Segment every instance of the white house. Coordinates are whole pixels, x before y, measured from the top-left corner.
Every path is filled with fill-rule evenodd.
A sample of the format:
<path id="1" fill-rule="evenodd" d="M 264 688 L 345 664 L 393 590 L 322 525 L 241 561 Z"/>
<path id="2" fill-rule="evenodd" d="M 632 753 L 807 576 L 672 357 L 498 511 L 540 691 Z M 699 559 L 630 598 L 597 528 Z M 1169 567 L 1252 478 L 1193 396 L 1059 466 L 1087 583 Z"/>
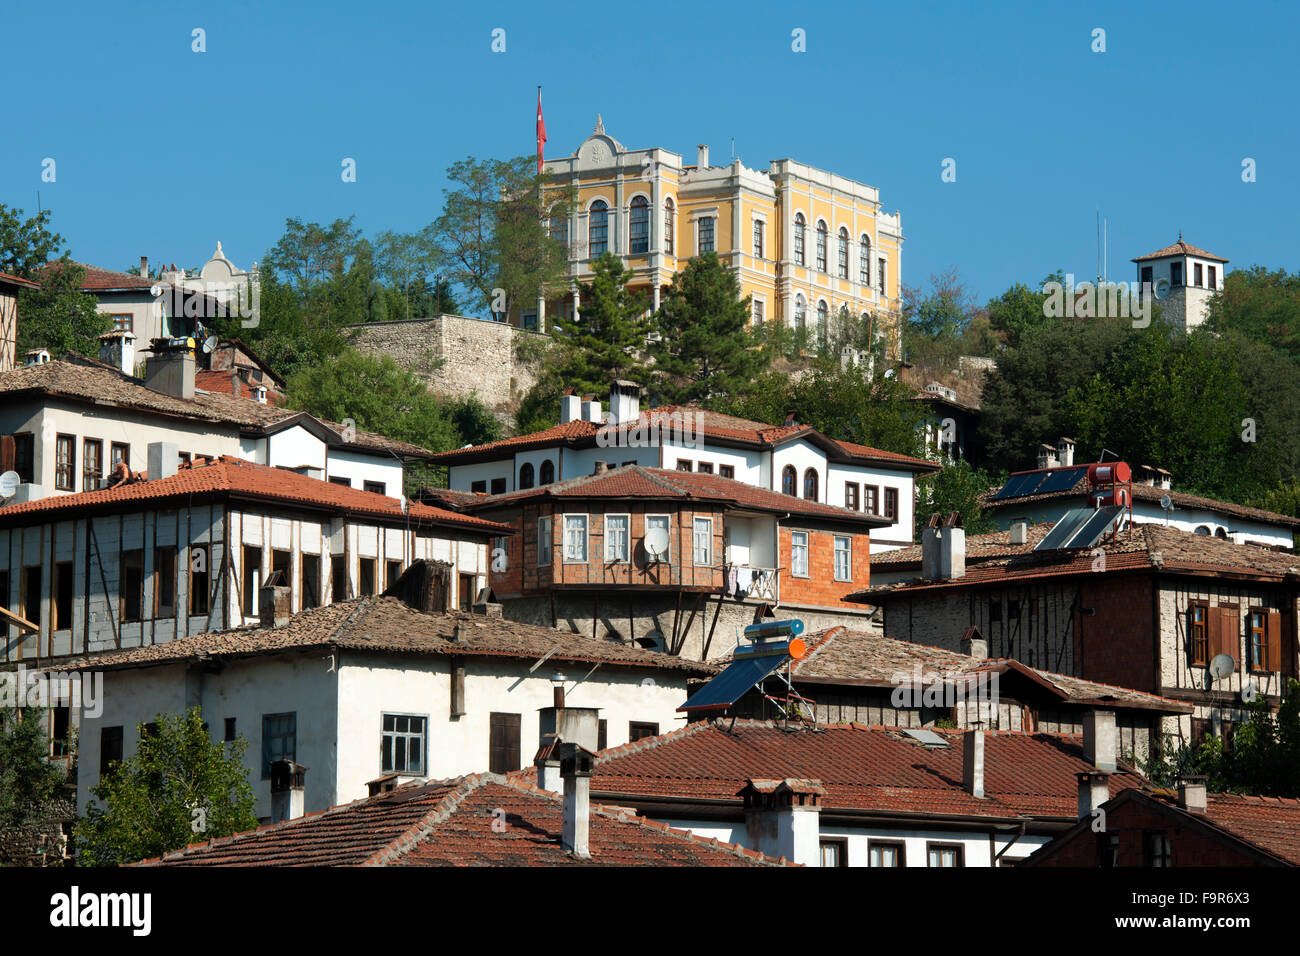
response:
<path id="1" fill-rule="evenodd" d="M 1203 324 L 1208 315 L 1208 304 L 1213 295 L 1223 289 L 1227 260 L 1184 242 L 1180 231 L 1177 243 L 1131 260 L 1136 264 L 1139 283 L 1150 287 L 1163 311 L 1163 319 L 1186 331 Z"/>
<path id="2" fill-rule="evenodd" d="M 308 813 L 368 795 L 369 787 L 439 779 L 484 770 L 507 774 L 531 763 L 546 734 L 566 726 L 566 708 L 597 708 L 599 744 L 618 745 L 675 728 L 683 722 L 675 710 L 686 696 L 686 679 L 711 674 L 714 668 L 629 646 L 501 619 L 489 604 L 481 614 L 421 611 L 397 596 L 361 598 L 278 618 L 269 594 L 264 622 L 83 661 L 81 669 L 104 674 L 102 714 L 84 719 L 79 737 L 78 812 L 85 812 L 91 789 L 113 761 L 132 756 L 139 743 L 138 725 L 155 722 L 157 715 L 200 707 L 215 740 L 247 739 L 246 765 L 256 792 L 258 816 L 271 816 L 270 761 L 288 758 L 306 767 L 304 805 Z M 393 591 L 418 600 L 418 568 Z"/>
<path id="3" fill-rule="evenodd" d="M 774 426 L 687 406 L 665 406 L 641 412 L 639 387 L 635 383 L 619 381 L 611 386 L 609 414 L 603 413 L 600 401 L 571 394 L 562 397 L 560 424 L 543 431 L 437 454 L 430 460 L 449 467 L 450 490 L 497 495 L 593 474 L 598 467 L 628 465 L 712 474 L 790 496 L 892 519 L 888 526 L 875 530 L 871 542 L 875 552 L 912 544 L 916 477 L 939 470 L 937 463 L 830 438 L 815 429 L 788 419 L 783 425 Z"/>
<path id="4" fill-rule="evenodd" d="M 0 375 L 0 472 L 15 470 L 21 483 L 13 502 L 98 489 L 116 472 L 119 478 L 144 468 L 147 446 L 157 442 L 176 443 L 183 461 L 227 455 L 270 466 L 292 469 L 334 483 L 402 499 L 405 464 L 429 459 L 427 449 L 232 393 L 227 374 L 222 392 L 196 388 L 193 344 L 185 338 L 166 345 L 157 342 L 143 381 L 133 376 L 135 341 L 128 332 L 114 332 L 103 337 L 100 362 L 70 354 L 60 360 L 37 361 Z"/>

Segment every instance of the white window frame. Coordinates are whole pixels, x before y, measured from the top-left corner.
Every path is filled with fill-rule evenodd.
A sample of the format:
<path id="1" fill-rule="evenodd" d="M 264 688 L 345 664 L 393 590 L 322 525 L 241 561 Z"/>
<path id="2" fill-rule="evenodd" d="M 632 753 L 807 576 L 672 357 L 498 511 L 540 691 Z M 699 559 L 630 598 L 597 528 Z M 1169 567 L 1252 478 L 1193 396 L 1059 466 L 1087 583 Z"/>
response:
<path id="1" fill-rule="evenodd" d="M 853 582 L 853 546 L 852 535 L 834 535 L 833 568 L 834 580 L 842 582 Z M 840 554 L 846 555 L 847 562 L 845 575 L 840 574 Z M 841 542 L 845 544 L 841 548 Z"/>
<path id="2" fill-rule="evenodd" d="M 791 576 L 802 578 L 810 578 L 810 534 L 805 531 L 791 531 Z M 796 558 L 798 548 L 802 548 L 803 555 L 802 572 Z M 802 538 L 802 545 L 798 542 Z"/>
<path id="3" fill-rule="evenodd" d="M 428 743 L 429 721 L 427 714 L 406 713 L 381 711 L 381 773 L 398 773 L 403 775 L 419 777 L 427 776 L 429 765 Z M 395 738 L 399 736 L 409 740 L 419 736 L 421 747 L 420 769 L 410 769 L 409 746 L 407 753 L 407 769 L 384 768 L 384 762 L 387 752 L 385 745 L 385 738 L 390 735 Z M 385 721 L 389 718 L 419 719 L 422 723 L 422 730 L 417 734 L 407 731 L 389 731 L 384 728 Z"/>
<path id="4" fill-rule="evenodd" d="M 648 534 L 652 527 L 656 519 L 662 519 L 665 532 L 668 543 L 668 549 L 666 557 L 667 562 L 671 562 L 672 558 L 672 526 L 671 515 L 665 513 L 663 514 L 646 514 L 644 531 Z"/>
<path id="5" fill-rule="evenodd" d="M 692 551 L 693 563 L 697 566 L 706 566 L 711 567 L 713 563 L 712 556 L 713 521 L 712 517 L 703 517 L 695 516 L 692 522 Z M 700 528 L 702 524 L 707 526 L 707 543 L 703 561 L 700 560 L 700 551 L 699 544 Z"/>
<path id="6" fill-rule="evenodd" d="M 564 521 L 563 525 L 564 533 L 562 545 L 563 549 L 563 564 L 587 564 L 589 559 L 589 542 L 590 526 L 589 515 L 585 513 L 567 513 L 563 515 Z M 582 554 L 580 558 L 570 556 L 570 531 L 569 527 L 570 519 L 581 519 L 583 528 L 582 543 Z"/>
<path id="7" fill-rule="evenodd" d="M 551 565 L 553 560 L 553 516 L 548 515 L 537 518 L 537 566 L 542 567 Z"/>
<path id="8" fill-rule="evenodd" d="M 626 563 L 630 561 L 631 551 L 631 517 L 629 513 L 620 513 L 616 514 L 605 514 L 604 519 L 605 562 Z M 623 519 L 627 522 L 623 530 L 622 555 L 611 553 L 610 519 Z"/>

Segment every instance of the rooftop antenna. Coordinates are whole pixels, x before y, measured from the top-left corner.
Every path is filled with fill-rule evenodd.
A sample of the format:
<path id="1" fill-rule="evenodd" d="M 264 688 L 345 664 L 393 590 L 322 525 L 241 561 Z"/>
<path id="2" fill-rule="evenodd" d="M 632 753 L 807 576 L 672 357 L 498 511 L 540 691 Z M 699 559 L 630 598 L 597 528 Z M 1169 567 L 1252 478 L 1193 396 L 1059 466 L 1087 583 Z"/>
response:
<path id="1" fill-rule="evenodd" d="M 731 138 L 731 159 L 734 164 L 735 158 L 735 139 L 733 135 Z"/>
<path id="2" fill-rule="evenodd" d="M 1102 272 L 1102 255 L 1101 218 L 1098 204 L 1096 213 L 1097 243 L 1097 271 L 1096 271 L 1098 286 L 1101 282 Z"/>

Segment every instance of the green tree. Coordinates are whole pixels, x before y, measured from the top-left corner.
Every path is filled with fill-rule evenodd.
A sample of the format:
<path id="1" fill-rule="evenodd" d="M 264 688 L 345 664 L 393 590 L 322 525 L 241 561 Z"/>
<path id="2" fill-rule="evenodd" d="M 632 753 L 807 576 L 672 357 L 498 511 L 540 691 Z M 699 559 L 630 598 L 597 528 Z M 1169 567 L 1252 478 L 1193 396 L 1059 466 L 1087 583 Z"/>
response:
<path id="1" fill-rule="evenodd" d="M 915 520 L 917 537 L 932 514 L 958 512 L 962 515 L 962 525 L 967 535 L 982 534 L 996 530 L 996 524 L 980 505 L 979 497 L 1001 483 L 998 477 L 972 466 L 965 459 L 946 465 L 937 473 L 919 479 Z"/>
<path id="2" fill-rule="evenodd" d="M 57 255 L 62 246 L 63 236 L 50 232 L 48 228 L 52 214 L 50 210 L 44 210 L 34 217 L 23 218 L 23 209 L 13 209 L 0 202 L 0 272 L 30 279 L 37 268 Z"/>
<path id="3" fill-rule="evenodd" d="M 98 311 L 98 301 L 94 296 L 80 291 L 86 273 L 83 267 L 68 260 L 61 260 L 53 263 L 39 273 L 40 289 L 21 289 L 18 300 L 19 321 L 17 350 L 20 357 L 31 348 L 46 347 L 56 359 L 69 351 L 87 356 L 98 357 L 98 337 L 114 328 L 111 317 Z"/>
<path id="4" fill-rule="evenodd" d="M 412 318 L 411 305 L 411 292 L 416 283 L 425 283 L 434 263 L 434 252 L 425 233 L 401 233 L 386 231 L 376 236 L 375 251 L 375 261 L 379 274 L 401 293 L 404 307 L 402 317 L 408 319 Z"/>
<path id="5" fill-rule="evenodd" d="M 1289 274 L 1283 269 L 1270 271 L 1259 264 L 1247 269 L 1234 271 L 1224 276 L 1223 289 L 1210 299 L 1207 326 L 1216 331 L 1232 330 L 1283 351 L 1293 359 L 1300 358 L 1300 272 Z"/>
<path id="6" fill-rule="evenodd" d="M 1048 296 L 1042 287 L 1053 282 L 1064 285 L 1065 276 L 1058 270 L 1043 280 L 1038 289 L 1032 289 L 1022 283 L 1017 283 L 988 303 L 986 310 L 991 331 L 1000 334 L 1007 347 L 1018 347 L 1028 335 L 1055 320 L 1048 317 L 1046 306 Z"/>
<path id="7" fill-rule="evenodd" d="M 139 723 L 140 744 L 134 756 L 114 766 L 91 791 L 93 798 L 86 815 L 74 825 L 78 865 L 97 866 L 120 865 L 179 849 L 193 841 L 220 837 L 256 827 L 255 795 L 242 761 L 248 744 L 242 737 L 228 744 L 212 740 L 197 706 L 183 715 L 158 714 L 156 734 Z"/>
<path id="8" fill-rule="evenodd" d="M 47 759 L 49 741 L 46 729 L 48 712 L 42 708 L 28 707 L 20 711 L 15 708 L 0 709 L 0 864 L 16 862 L 3 855 L 11 841 L 1 838 L 46 818 L 52 803 L 64 795 L 64 777 Z"/>
<path id="9" fill-rule="evenodd" d="M 592 266 L 593 275 L 591 281 L 582 285 L 580 291 L 581 307 L 573 318 L 556 317 L 553 323 L 553 333 L 558 348 L 557 363 L 558 381 L 583 393 L 606 394 L 613 379 L 631 377 L 641 368 L 639 353 L 645 346 L 649 328 L 646 299 L 626 288 L 631 275 L 617 256 L 605 252 Z"/>
<path id="10" fill-rule="evenodd" d="M 568 260 L 568 247 L 551 235 L 550 224 L 554 219 L 567 219 L 572 193 L 554 182 L 547 183 L 534 173 L 535 157 L 520 157 L 509 162 L 501 197 L 496 208 L 492 238 L 495 257 L 495 287 L 503 291 L 506 316 L 517 320 L 523 312 L 535 307 L 537 300 L 548 286 L 554 287 L 564 276 Z"/>
<path id="11" fill-rule="evenodd" d="M 756 421 L 775 423 L 784 422 L 787 412 L 793 411 L 798 422 L 812 426 L 832 438 L 919 457 L 923 451 L 923 440 L 920 428 L 925 411 L 921 403 L 913 401 L 910 387 L 896 379 L 870 373 L 866 366 L 819 359 L 807 373 L 796 376 L 772 370 L 749 384 L 741 393 L 717 404 L 718 410 Z"/>

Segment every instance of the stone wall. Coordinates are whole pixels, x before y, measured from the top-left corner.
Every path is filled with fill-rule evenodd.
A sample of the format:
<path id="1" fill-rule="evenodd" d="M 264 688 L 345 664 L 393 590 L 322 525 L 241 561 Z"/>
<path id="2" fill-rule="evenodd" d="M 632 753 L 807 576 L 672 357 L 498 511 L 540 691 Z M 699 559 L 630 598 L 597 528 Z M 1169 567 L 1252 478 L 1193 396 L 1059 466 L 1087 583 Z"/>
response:
<path id="1" fill-rule="evenodd" d="M 358 351 L 392 357 L 399 365 L 412 371 L 437 394 L 464 397 L 475 395 L 501 417 L 512 415 L 522 397 L 536 382 L 539 363 L 537 356 L 549 341 L 549 336 L 491 321 L 443 314 L 433 318 L 378 322 L 348 327 Z"/>

